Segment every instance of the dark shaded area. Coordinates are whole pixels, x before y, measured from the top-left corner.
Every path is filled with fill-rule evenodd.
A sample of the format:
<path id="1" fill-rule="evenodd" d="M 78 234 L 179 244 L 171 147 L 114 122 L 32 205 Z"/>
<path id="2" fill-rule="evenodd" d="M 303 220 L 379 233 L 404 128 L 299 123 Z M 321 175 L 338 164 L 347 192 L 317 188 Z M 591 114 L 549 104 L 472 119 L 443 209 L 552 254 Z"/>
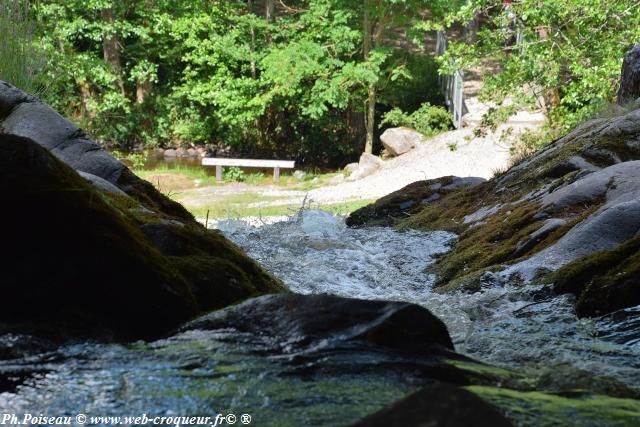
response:
<path id="1" fill-rule="evenodd" d="M 445 427 L 509 427 L 514 425 L 507 419 L 493 406 L 474 394 L 461 388 L 441 383 L 430 385 L 390 406 L 350 426 L 355 427 L 375 427 L 379 426 L 392 427 L 403 427 L 407 426 L 424 427 L 430 426 Z"/>
<path id="2" fill-rule="evenodd" d="M 1 261 L 3 298 L 12 302 L 0 314 L 0 322 L 5 324 L 0 331 L 17 331 L 46 336 L 53 340 L 81 337 L 100 339 L 132 339 L 158 336 L 206 310 L 223 307 L 257 294 L 282 290 L 281 285 L 220 234 L 211 232 L 195 223 L 183 223 L 171 217 L 150 211 L 125 195 L 113 194 L 97 190 L 70 168 L 32 140 L 0 133 L 0 190 L 4 196 L 3 223 L 8 224 L 2 240 L 8 250 Z M 166 258 L 139 227 L 150 222 L 158 224 L 167 241 L 179 241 L 178 263 Z M 209 265 L 206 275 L 189 265 L 190 261 Z M 195 260 L 189 257 L 194 254 L 200 255 Z"/>
<path id="3" fill-rule="evenodd" d="M 633 101 L 640 97 L 640 44 L 637 44 L 629 50 L 624 59 L 621 74 L 621 82 L 618 94 L 618 104 L 623 105 Z"/>

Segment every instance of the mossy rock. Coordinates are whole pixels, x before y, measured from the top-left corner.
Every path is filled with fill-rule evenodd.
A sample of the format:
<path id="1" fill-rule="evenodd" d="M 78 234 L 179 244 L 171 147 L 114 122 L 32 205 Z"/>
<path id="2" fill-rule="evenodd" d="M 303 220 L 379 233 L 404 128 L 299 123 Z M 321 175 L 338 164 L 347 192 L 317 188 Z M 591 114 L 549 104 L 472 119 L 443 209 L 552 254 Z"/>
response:
<path id="1" fill-rule="evenodd" d="M 611 251 L 599 252 L 579 259 L 544 277 L 541 281 L 554 284 L 555 290 L 559 293 L 571 293 L 577 296 L 576 309 L 578 315 L 583 316 L 601 315 L 622 308 L 635 306 L 640 304 L 640 236 L 630 240 Z"/>
<path id="2" fill-rule="evenodd" d="M 596 227 L 600 218 L 605 222 L 604 208 L 609 209 L 609 188 L 613 194 L 620 176 L 625 189 L 629 189 L 637 178 L 628 174 L 635 166 L 631 162 L 640 158 L 640 108 L 609 119 L 598 119 L 588 122 L 487 182 L 473 187 L 440 192 L 436 198 L 426 182 L 414 183 L 354 213 L 349 219 L 356 225 L 372 225 L 387 224 L 401 229 L 446 230 L 460 234 L 451 251 L 438 258 L 431 270 L 437 273 L 437 287 L 442 291 L 464 290 L 474 292 L 481 288 L 486 274 L 500 271 L 540 254 L 545 256 L 559 243 L 569 246 L 580 239 L 578 224 L 591 224 Z M 613 254 L 598 262 L 605 254 L 597 254 L 574 262 L 547 281 L 558 281 L 558 292 L 572 292 L 579 296 L 577 304 L 578 313 L 582 315 L 598 315 L 639 303 L 635 255 L 617 255 Z M 589 177 L 598 177 L 612 174 L 608 185 L 595 188 L 592 195 L 585 191 L 584 197 L 566 197 L 557 206 L 548 201 L 560 194 L 566 195 L 581 185 L 588 191 Z M 528 270 L 524 279 L 538 278 L 544 268 L 557 269 L 590 251 L 602 249 L 583 245 L 584 250 L 565 251 L 566 258 L 551 266 L 541 264 L 539 269 Z M 564 238 L 572 229 L 571 242 Z M 628 218 L 623 227 L 636 219 Z M 630 250 L 620 247 L 625 254 Z M 624 241 L 626 236 L 613 244 Z"/>
<path id="3" fill-rule="evenodd" d="M 32 140 L 0 133 L 0 189 L 5 197 L 3 212 L 5 230 L 3 241 L 8 250 L 2 260 L 3 272 L 1 291 L 4 299 L 12 302 L 0 315 L 3 331 L 21 331 L 56 339 L 79 337 L 106 339 L 132 339 L 158 336 L 209 309 L 222 307 L 258 294 L 283 291 L 283 286 L 220 234 L 212 232 L 194 222 L 184 221 L 165 212 L 155 213 L 130 197 L 97 190 L 70 168 Z M 184 251 L 169 257 L 143 230 L 144 217 L 147 223 L 174 224 L 182 234 L 170 234 L 168 238 L 186 242 Z"/>
<path id="4" fill-rule="evenodd" d="M 555 394 L 536 391 L 520 391 L 503 388 L 483 386 L 470 386 L 464 388 L 498 408 L 508 419 L 513 420 L 515 425 L 537 427 L 554 427 L 559 426 L 574 427 L 592 426 L 625 427 L 637 426 L 640 422 L 640 401 L 631 399 L 619 398 L 589 393 L 574 392 L 574 393 Z"/>
<path id="5" fill-rule="evenodd" d="M 371 204 L 357 210 L 350 214 L 346 220 L 346 224 L 351 227 L 370 226 L 385 226 L 392 225 L 397 221 L 420 211 L 424 206 L 440 199 L 445 195 L 462 188 L 473 187 L 485 181 L 481 178 L 460 178 L 452 176 L 447 176 L 440 178 L 415 182 L 406 186 L 402 189 L 382 198 Z"/>
<path id="6" fill-rule="evenodd" d="M 24 137 L 32 140 L 48 150 L 66 164 L 77 171 L 96 176 L 119 188 L 146 208 L 169 215 L 187 222 L 195 222 L 194 218 L 184 207 L 160 193 L 157 189 L 131 172 L 124 164 L 107 153 L 100 145 L 93 141 L 75 124 L 64 117 L 40 100 L 5 82 L 0 80 L 0 128 L 6 133 Z"/>

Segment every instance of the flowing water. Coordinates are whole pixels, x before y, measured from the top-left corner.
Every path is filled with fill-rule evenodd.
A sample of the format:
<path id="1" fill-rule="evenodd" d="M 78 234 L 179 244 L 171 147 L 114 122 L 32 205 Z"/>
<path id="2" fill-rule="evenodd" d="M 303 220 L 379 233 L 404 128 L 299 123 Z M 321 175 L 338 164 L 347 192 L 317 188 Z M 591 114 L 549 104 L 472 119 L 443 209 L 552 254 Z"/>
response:
<path id="1" fill-rule="evenodd" d="M 240 222 L 224 222 L 221 227 L 229 237 L 280 278 L 296 293 L 330 293 L 348 297 L 404 301 L 420 304 L 442 319 L 448 327 L 457 351 L 486 362 L 506 367 L 536 368 L 567 363 L 594 373 L 612 376 L 631 386 L 640 385 L 640 306 L 617 312 L 599 319 L 576 319 L 569 296 L 550 297 L 539 287 L 516 284 L 489 284 L 479 292 L 472 294 L 463 293 L 441 294 L 433 290 L 435 276 L 427 270 L 435 257 L 445 252 L 455 240 L 455 235 L 445 232 L 396 231 L 389 228 L 349 229 L 343 220 L 321 211 L 304 211 L 287 221 L 263 227 L 250 227 Z"/>
<path id="2" fill-rule="evenodd" d="M 133 416 L 146 414 L 150 416 L 250 414 L 259 426 L 322 426 L 345 425 L 388 404 L 416 389 L 420 382 L 409 373 L 375 368 L 387 362 L 381 354 L 337 355 L 322 361 L 323 371 L 301 375 L 290 361 L 260 353 L 259 345 L 235 331 L 191 331 L 152 343 L 137 342 L 129 345 L 79 344 L 18 359 L 0 360 L 0 373 L 14 372 L 19 385 L 0 389 L 0 412 L 44 414 L 48 415 Z M 579 320 L 573 314 L 569 297 L 548 297 L 539 289 L 519 285 L 489 284 L 476 294 L 439 294 L 433 290 L 434 276 L 428 269 L 436 257 L 448 251 L 456 236 L 446 232 L 395 231 L 387 228 L 348 229 L 342 219 L 320 211 L 304 211 L 287 221 L 256 227 L 232 220 L 220 224 L 221 230 L 297 293 L 329 293 L 356 298 L 408 301 L 425 306 L 446 323 L 458 351 L 492 364 L 525 370 L 565 363 L 600 374 L 610 375 L 633 387 L 640 383 L 640 307 L 623 310 L 599 319 Z M 0 346 L 9 346 L 20 337 L 2 336 Z"/>

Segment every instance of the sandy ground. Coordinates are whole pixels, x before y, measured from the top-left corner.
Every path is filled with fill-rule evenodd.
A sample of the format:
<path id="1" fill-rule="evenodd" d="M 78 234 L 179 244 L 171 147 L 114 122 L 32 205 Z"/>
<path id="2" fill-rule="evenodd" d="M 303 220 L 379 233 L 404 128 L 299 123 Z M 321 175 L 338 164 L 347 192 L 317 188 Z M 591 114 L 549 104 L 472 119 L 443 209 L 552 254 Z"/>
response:
<path id="1" fill-rule="evenodd" d="M 473 138 L 473 128 L 468 128 L 447 132 L 431 139 L 426 140 L 415 149 L 401 156 L 386 161 L 383 168 L 379 172 L 361 180 L 313 190 L 309 192 L 309 198 L 318 203 L 333 203 L 346 200 L 378 198 L 397 190 L 415 181 L 435 178 L 451 175 L 462 177 L 478 177 L 489 179 L 498 171 L 503 171 L 509 166 L 511 141 L 515 140 L 515 134 L 532 125 L 517 125 L 508 140 L 502 141 L 500 135 L 508 126 L 503 124 L 496 133 L 482 138 Z"/>

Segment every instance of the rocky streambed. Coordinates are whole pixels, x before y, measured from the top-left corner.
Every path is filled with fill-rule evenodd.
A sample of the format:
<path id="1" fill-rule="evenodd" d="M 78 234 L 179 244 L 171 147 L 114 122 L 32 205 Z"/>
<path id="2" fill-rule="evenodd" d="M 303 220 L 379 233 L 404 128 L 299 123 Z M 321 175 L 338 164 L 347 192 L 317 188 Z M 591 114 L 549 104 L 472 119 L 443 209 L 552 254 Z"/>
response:
<path id="1" fill-rule="evenodd" d="M 180 416 L 251 415 L 253 426 L 414 425 L 634 426 L 640 423 L 638 291 L 640 217 L 636 163 L 640 160 L 640 109 L 588 123 L 493 180 L 449 177 L 415 183 L 343 219 L 319 211 L 304 211 L 286 221 L 258 228 L 227 221 L 216 231 L 204 229 L 184 209 L 132 174 L 72 124 L 40 101 L 0 81 L 0 189 L 5 197 L 3 242 L 9 250 L 2 260 L 2 292 L 8 304 L 0 314 L 0 408 L 3 413 L 106 416 Z"/>

